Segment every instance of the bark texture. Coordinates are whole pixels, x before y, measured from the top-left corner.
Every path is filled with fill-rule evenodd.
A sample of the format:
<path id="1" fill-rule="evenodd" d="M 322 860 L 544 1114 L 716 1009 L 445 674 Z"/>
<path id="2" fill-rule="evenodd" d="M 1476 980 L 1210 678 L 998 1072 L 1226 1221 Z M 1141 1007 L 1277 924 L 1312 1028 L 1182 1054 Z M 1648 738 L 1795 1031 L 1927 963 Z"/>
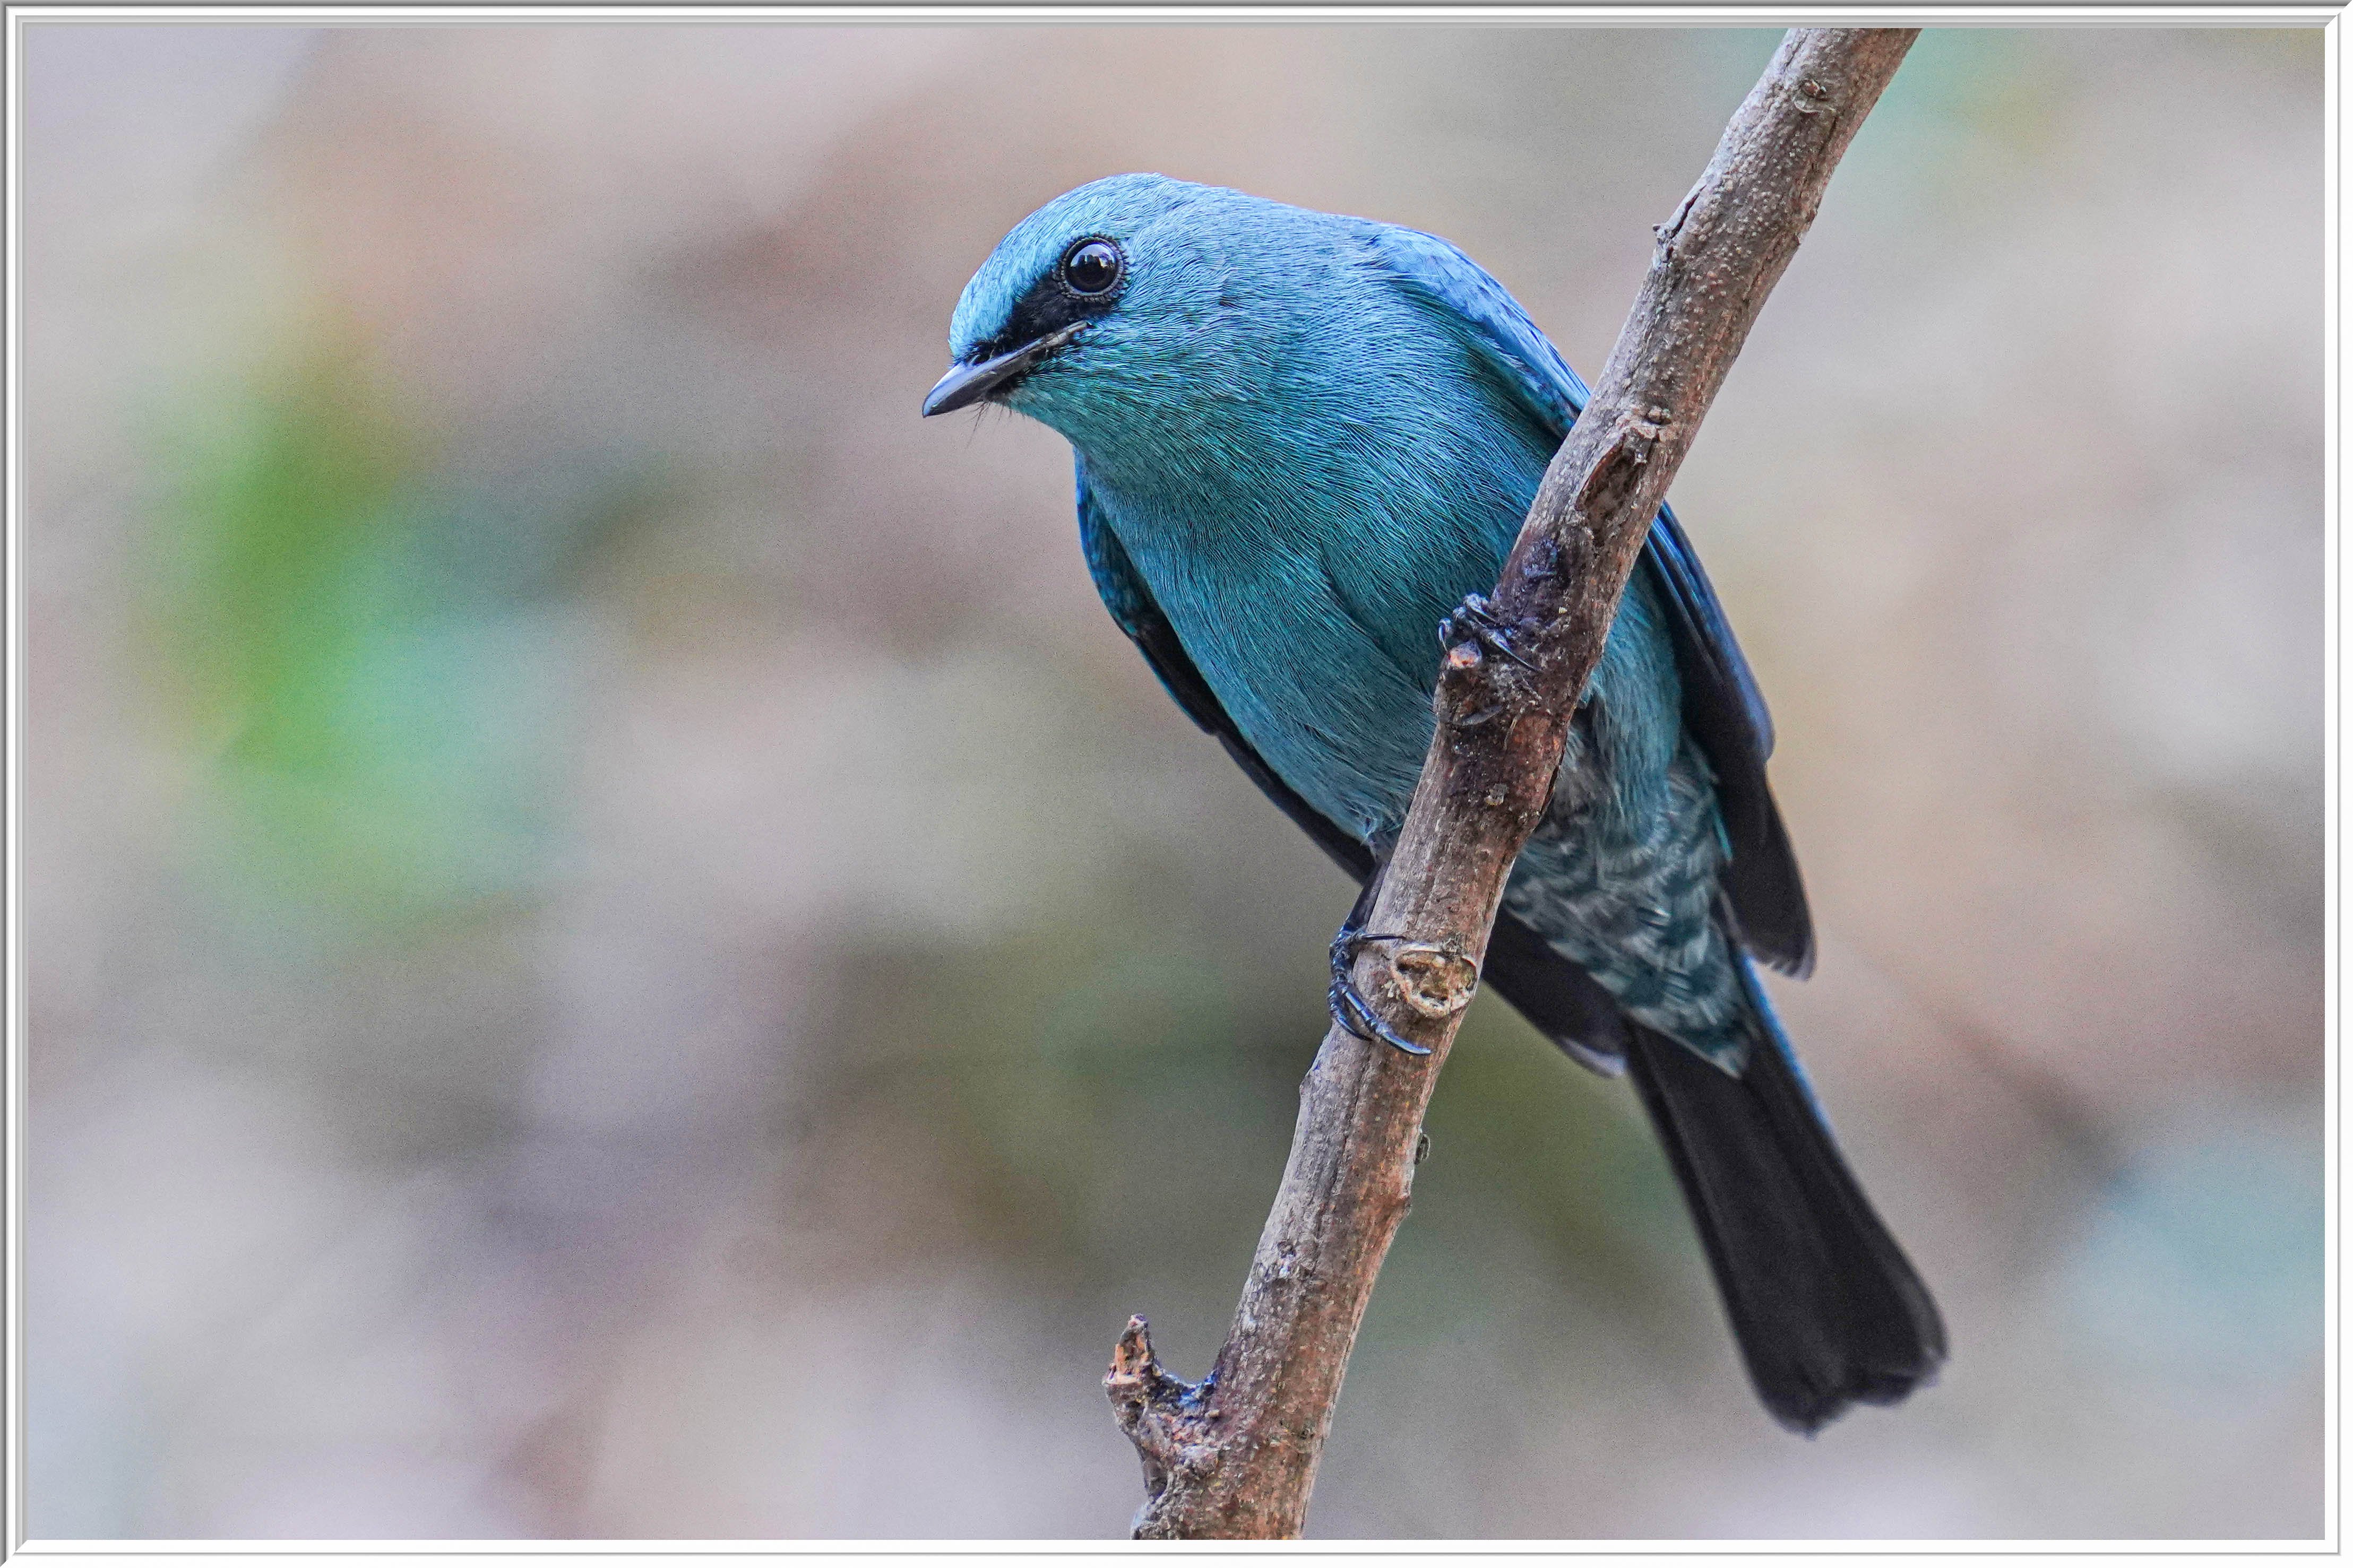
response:
<path id="1" fill-rule="evenodd" d="M 1134 1527 L 1137 1538 L 1285 1538 L 1298 1535 L 1350 1351 L 1382 1259 L 1408 1208 L 1423 1112 L 1471 997 L 1510 867 L 1548 804 L 1575 702 L 1599 661 L 1618 602 L 1667 488 L 1760 309 L 1811 222 L 1837 162 L 1917 34 L 1905 29 L 1793 29 L 1736 115 L 1700 181 L 1657 234 L 1652 263 L 1588 405 L 1551 462 L 1493 595 L 1493 606 L 1533 672 L 1467 641 L 1448 650 L 1434 699 L 1438 723 L 1423 773 L 1366 929 L 1411 936 L 1368 949 L 1356 962 L 1356 983 L 1400 1034 L 1432 1051 L 1418 1058 L 1333 1027 L 1303 1084 L 1293 1145 L 1227 1341 L 1204 1381 L 1189 1385 L 1159 1368 L 1142 1317 L 1131 1319 L 1104 1382 L 1118 1420 L 1142 1456 L 1148 1496 Z"/>

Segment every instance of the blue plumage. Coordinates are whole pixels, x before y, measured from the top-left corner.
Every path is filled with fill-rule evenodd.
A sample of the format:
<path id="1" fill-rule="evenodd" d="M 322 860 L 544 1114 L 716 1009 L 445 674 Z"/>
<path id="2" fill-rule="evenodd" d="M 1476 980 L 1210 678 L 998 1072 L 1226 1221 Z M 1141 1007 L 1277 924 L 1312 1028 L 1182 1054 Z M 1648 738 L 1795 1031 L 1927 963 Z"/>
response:
<path id="1" fill-rule="evenodd" d="M 1017 226 L 965 289 L 950 328 L 955 367 L 926 403 L 927 414 L 989 398 L 1060 430 L 1076 452 L 1082 546 L 1104 602 L 1181 704 L 1316 841 L 1361 880 L 1372 878 L 1402 821 L 1430 739 L 1440 620 L 1496 578 L 1550 457 L 1588 392 L 1500 284 L 1448 243 L 1413 231 L 1148 175 L 1121 175 L 1071 191 Z M 1843 1170 L 1742 950 L 1799 973 L 1811 963 L 1811 931 L 1795 862 L 1764 777 L 1773 736 L 1764 703 L 1687 538 L 1662 511 L 1627 592 L 1571 737 L 1551 807 L 1514 869 L 1486 977 L 1589 1066 L 1628 1062 L 1684 1184 L 1753 1374 L 1777 1416 L 1809 1431 L 1852 1401 L 1899 1398 L 1942 1358 L 1942 1331 L 1926 1293 Z"/>

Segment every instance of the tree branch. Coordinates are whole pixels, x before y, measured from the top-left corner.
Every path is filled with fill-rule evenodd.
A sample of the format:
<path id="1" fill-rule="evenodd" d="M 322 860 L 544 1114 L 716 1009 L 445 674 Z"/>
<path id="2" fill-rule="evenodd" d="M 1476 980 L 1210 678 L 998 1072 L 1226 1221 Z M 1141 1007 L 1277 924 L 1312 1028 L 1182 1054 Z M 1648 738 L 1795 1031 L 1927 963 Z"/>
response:
<path id="1" fill-rule="evenodd" d="M 1432 1052 L 1419 1059 L 1333 1027 L 1303 1083 L 1292 1153 L 1226 1342 L 1204 1383 L 1186 1385 L 1158 1367 L 1143 1318 L 1131 1319 L 1105 1381 L 1118 1420 L 1142 1454 L 1149 1497 L 1134 1525 L 1137 1538 L 1296 1537 L 1356 1332 L 1383 1257 L 1409 1206 L 1415 1149 L 1427 1103 L 1468 1004 L 1512 862 L 1547 807 L 1575 703 L 1599 662 L 1619 598 L 1678 466 L 1762 305 L 1811 222 L 1837 161 L 1915 37 L 1916 29 L 1792 29 L 1731 122 L 1701 180 L 1657 234 L 1653 260 L 1592 398 L 1551 462 L 1497 587 L 1493 608 L 1536 668 L 1530 674 L 1468 642 L 1447 650 L 1435 695 L 1436 733 L 1367 929 L 1411 935 L 1359 956 L 1356 981 L 1398 1032 Z"/>

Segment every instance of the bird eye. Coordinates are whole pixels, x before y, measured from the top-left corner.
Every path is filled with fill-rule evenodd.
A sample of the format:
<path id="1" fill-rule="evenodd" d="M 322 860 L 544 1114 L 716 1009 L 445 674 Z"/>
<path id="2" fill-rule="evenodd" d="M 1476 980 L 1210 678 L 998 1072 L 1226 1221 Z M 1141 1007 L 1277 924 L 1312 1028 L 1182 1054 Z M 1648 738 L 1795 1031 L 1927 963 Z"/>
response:
<path id="1" fill-rule="evenodd" d="M 1120 280 L 1124 268 L 1124 258 L 1119 247 L 1109 239 L 1092 238 L 1081 241 L 1067 252 L 1060 267 L 1063 281 L 1076 294 L 1098 297 L 1111 290 Z"/>

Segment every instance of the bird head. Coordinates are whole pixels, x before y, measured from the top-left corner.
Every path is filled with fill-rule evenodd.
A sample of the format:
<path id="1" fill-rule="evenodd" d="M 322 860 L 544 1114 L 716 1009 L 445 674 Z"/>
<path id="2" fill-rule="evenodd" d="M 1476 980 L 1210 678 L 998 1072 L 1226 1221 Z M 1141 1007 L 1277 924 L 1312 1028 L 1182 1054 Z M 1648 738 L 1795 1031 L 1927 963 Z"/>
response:
<path id="1" fill-rule="evenodd" d="M 1225 254 L 1235 233 L 1263 210 L 1290 211 L 1238 193 L 1146 174 L 1106 177 L 1068 192 L 1030 215 L 1007 235 L 964 289 L 950 325 L 951 368 L 924 399 L 923 414 L 930 416 L 992 401 L 1029 415 L 1076 438 L 1087 425 L 1149 415 L 1177 386 L 1198 384 L 1212 316 L 1237 304 Z"/>

